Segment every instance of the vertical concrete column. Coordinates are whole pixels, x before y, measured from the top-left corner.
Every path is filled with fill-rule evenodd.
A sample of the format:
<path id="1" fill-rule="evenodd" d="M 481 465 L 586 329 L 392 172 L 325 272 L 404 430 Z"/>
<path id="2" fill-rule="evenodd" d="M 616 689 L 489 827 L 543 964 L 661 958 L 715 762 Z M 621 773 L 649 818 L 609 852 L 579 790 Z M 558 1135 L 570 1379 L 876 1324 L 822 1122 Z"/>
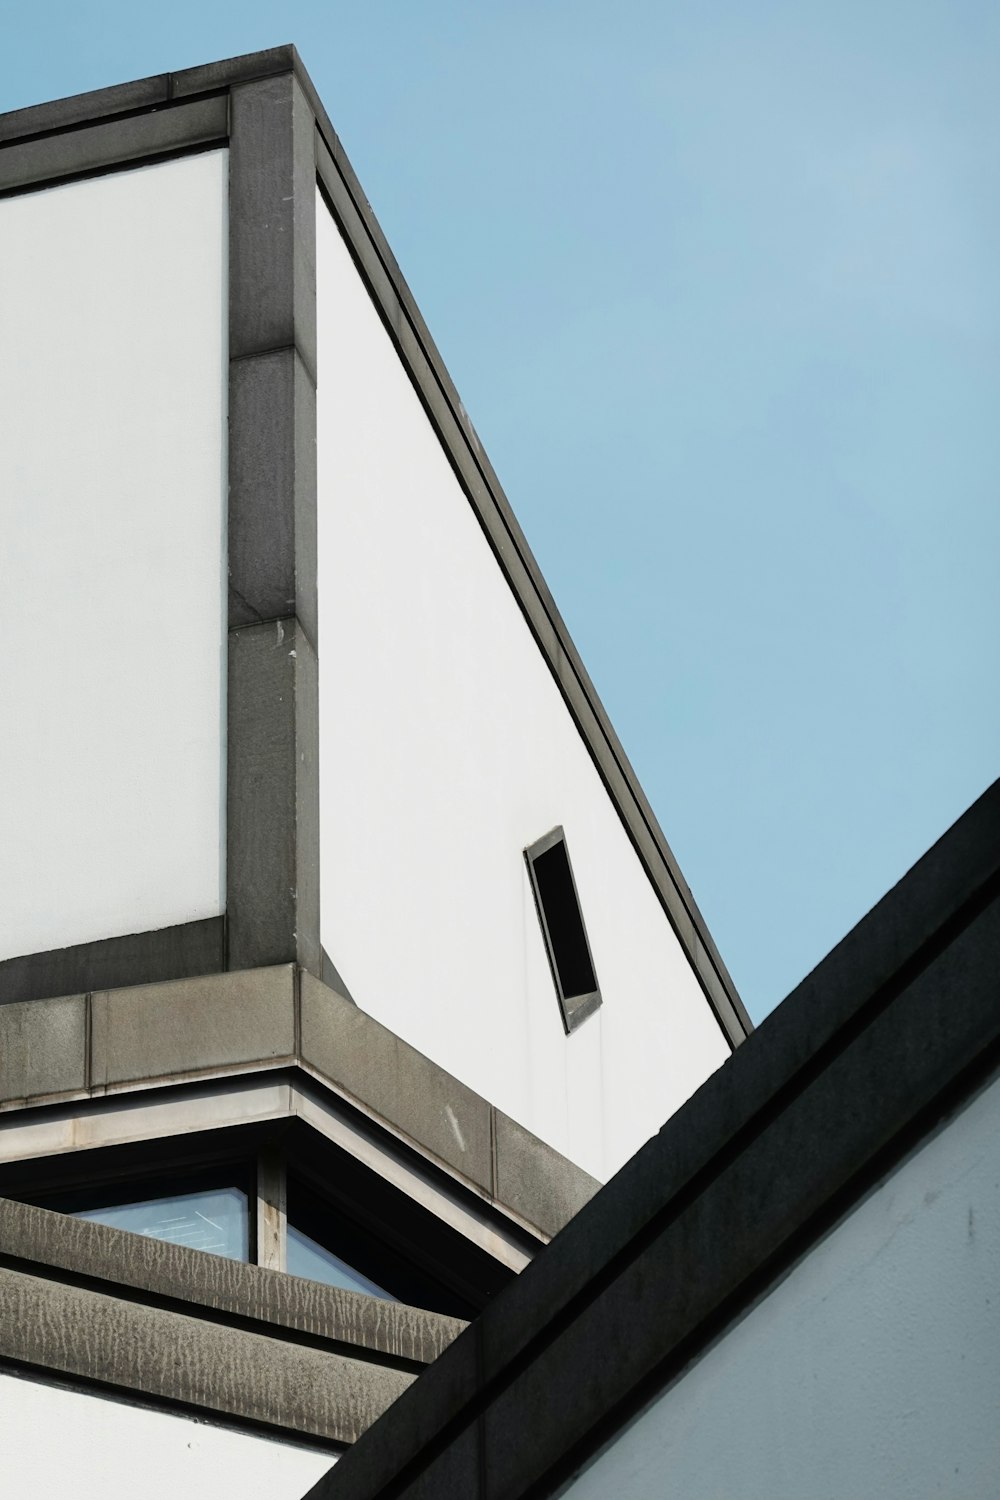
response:
<path id="1" fill-rule="evenodd" d="M 260 1152 L 257 1161 L 257 1265 L 284 1272 L 287 1267 L 287 1213 L 286 1172 L 284 1155 L 275 1149 Z"/>
<path id="2" fill-rule="evenodd" d="M 227 966 L 233 970 L 294 960 L 319 974 L 318 713 L 316 682 L 316 453 L 315 124 L 312 110 L 292 72 L 234 86 L 230 102 L 230 346 L 229 653 L 227 837 Z"/>

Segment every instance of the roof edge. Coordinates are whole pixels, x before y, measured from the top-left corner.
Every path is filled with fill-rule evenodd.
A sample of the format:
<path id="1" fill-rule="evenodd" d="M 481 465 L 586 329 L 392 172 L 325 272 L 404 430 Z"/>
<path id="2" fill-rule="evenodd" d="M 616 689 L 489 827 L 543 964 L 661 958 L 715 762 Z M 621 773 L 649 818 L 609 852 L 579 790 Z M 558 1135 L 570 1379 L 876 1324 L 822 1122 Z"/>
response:
<path id="1" fill-rule="evenodd" d="M 309 1492 L 309 1500 L 372 1500 L 389 1486 L 398 1500 L 431 1494 L 445 1472 L 489 1472 L 505 1495 L 551 1493 L 612 1434 L 753 1304 L 872 1188 L 1000 1072 L 1000 1016 L 996 1004 L 996 971 L 1000 940 L 1000 781 L 966 813 L 811 976 L 623 1169 L 412 1387 L 385 1421 Z M 616 1349 L 599 1382 L 592 1377 L 592 1350 Z M 516 1451 L 503 1439 L 513 1430 L 524 1436 Z"/>

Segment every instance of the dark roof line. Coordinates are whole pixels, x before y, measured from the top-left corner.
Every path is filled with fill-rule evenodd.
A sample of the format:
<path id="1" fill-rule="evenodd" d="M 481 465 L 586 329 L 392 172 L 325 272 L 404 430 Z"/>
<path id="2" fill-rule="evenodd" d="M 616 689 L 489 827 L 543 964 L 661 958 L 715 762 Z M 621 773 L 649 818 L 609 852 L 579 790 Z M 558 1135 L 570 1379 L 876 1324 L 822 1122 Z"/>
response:
<path id="1" fill-rule="evenodd" d="M 1000 1012 L 995 1001 L 1000 940 L 1000 784 L 996 783 L 553 1241 L 311 1492 L 306 1500 L 417 1500 L 443 1493 L 479 1494 L 477 1475 L 487 1474 L 489 1493 L 539 1496 L 551 1493 L 780 1277 L 934 1129 L 988 1081 L 1000 1065 Z"/>

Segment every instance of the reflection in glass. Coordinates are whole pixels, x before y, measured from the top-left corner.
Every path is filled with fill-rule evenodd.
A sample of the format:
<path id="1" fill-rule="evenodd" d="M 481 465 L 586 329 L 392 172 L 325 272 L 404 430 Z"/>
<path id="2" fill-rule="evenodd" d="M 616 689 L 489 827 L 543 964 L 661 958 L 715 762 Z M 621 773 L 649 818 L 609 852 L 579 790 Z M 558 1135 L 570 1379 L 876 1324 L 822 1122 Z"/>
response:
<path id="1" fill-rule="evenodd" d="M 247 1195 L 236 1188 L 223 1188 L 106 1207 L 76 1211 L 74 1216 L 245 1262 L 249 1260 L 249 1223 Z"/>
<path id="2" fill-rule="evenodd" d="M 331 1285 L 365 1293 L 388 1300 L 393 1300 L 390 1293 L 367 1278 L 344 1261 L 290 1224 L 287 1227 L 287 1269 L 290 1274 Z"/>

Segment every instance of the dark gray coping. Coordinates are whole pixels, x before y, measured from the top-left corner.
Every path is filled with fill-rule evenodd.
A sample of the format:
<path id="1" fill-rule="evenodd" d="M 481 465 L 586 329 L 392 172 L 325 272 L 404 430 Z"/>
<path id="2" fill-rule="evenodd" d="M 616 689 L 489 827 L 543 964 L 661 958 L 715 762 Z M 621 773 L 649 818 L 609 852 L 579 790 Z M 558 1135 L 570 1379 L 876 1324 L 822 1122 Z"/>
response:
<path id="1" fill-rule="evenodd" d="M 350 1002 L 293 964 L 43 1000 L 0 1009 L 0 1114 L 105 1096 L 109 1091 L 187 1084 L 223 1074 L 229 1078 L 297 1064 L 453 1177 L 467 1183 L 499 1211 L 530 1227 L 532 1248 L 555 1233 L 597 1192 L 598 1182 Z M 72 1104 L 82 1114 L 84 1102 Z"/>
<path id="2" fill-rule="evenodd" d="M 995 999 L 1000 950 L 1000 781 L 954 826 L 729 1060 L 466 1331 L 336 1469 L 309 1492 L 310 1500 L 371 1500 L 375 1497 L 539 1497 L 552 1493 L 770 1286 L 1000 1068 L 1000 1010 Z"/>
<path id="3" fill-rule="evenodd" d="M 291 75 L 287 112 L 264 131 L 277 150 L 281 173 L 294 179 L 297 199 L 304 195 L 304 105 L 317 121 L 316 170 L 383 319 L 566 702 L 671 923 L 729 1043 L 736 1047 L 753 1027 L 657 821 L 567 631 L 501 487 L 323 107 L 293 45 L 93 92 L 0 116 L 0 141 L 52 140 L 53 175 L 60 171 L 58 151 L 73 155 L 72 136 L 97 121 L 141 119 L 140 111 L 161 111 L 165 103 L 231 89 L 236 158 L 240 105 L 282 90 L 281 77 Z M 233 288 L 231 310 L 236 337 L 233 354 L 264 355 L 268 347 L 296 348 L 309 377 L 315 379 L 314 310 L 308 296 L 311 203 L 295 203 L 293 230 L 283 251 L 285 271 L 275 284 L 286 313 L 255 320 L 242 271 Z M 310 596 L 302 581 L 311 543 L 297 486 L 293 529 L 285 526 L 286 545 L 260 596 L 266 601 L 294 570 L 296 611 L 315 647 L 309 624 Z M 246 593 L 242 582 L 261 581 L 261 569 L 248 560 L 247 580 L 234 579 L 233 624 L 247 624 L 269 616 L 271 607 Z M 254 264 L 261 220 L 255 208 L 247 219 L 247 239 L 238 225 L 235 265 Z M 249 537 L 241 536 L 238 558 L 260 559 L 262 550 L 253 535 L 253 502 L 248 502 Z M 319 973 L 311 932 L 308 955 L 285 952 Z M 301 436 L 310 423 L 301 402 L 295 452 L 305 454 Z M 234 201 L 242 214 L 242 190 L 237 186 Z"/>
<path id="4" fill-rule="evenodd" d="M 10 142 L 0 147 L 0 193 L 26 189 L 54 179 L 62 179 L 105 169 L 109 164 L 128 163 L 184 150 L 224 143 L 228 136 L 228 106 L 225 94 L 212 98 L 190 102 L 149 113 L 121 117 L 59 135 L 48 135 L 21 142 Z"/>
<path id="5" fill-rule="evenodd" d="M 413 1371 L 434 1360 L 465 1326 L 461 1320 L 228 1259 L 0 1197 L 0 1265 L 54 1279 L 73 1278 L 92 1289 L 123 1296 L 127 1287 L 138 1301 L 185 1310 L 259 1332 L 274 1330 L 275 1335 Z"/>
<path id="6" fill-rule="evenodd" d="M 117 987 L 217 972 L 225 968 L 225 921 L 222 915 L 156 930 L 100 940 L 0 961 L 0 1005 L 63 995 L 70 991 Z"/>

